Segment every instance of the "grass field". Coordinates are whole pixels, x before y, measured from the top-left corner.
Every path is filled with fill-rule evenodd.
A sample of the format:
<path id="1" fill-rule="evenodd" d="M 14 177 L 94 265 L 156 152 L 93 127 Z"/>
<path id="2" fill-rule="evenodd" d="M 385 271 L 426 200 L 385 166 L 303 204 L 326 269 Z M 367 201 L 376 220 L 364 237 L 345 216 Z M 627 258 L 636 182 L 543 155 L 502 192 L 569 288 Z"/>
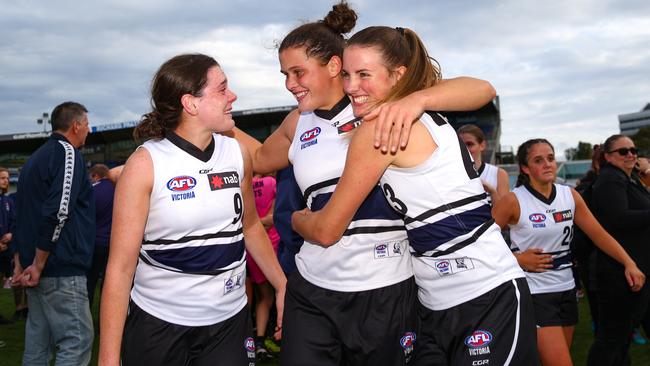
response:
<path id="1" fill-rule="evenodd" d="M 6 345 L 0 349 L 0 366 L 7 366 L 20 365 L 24 341 L 24 321 L 20 321 L 13 324 L 7 325 L 0 325 L 0 340 L 4 341 Z M 576 328 L 572 352 L 572 357 L 575 365 L 585 365 L 587 353 L 593 339 L 590 323 L 589 309 L 585 300 L 582 300 L 579 305 L 580 315 L 580 322 Z M 650 365 L 650 343 L 642 346 L 633 344 L 631 348 L 632 366 L 645 366 Z M 0 313 L 5 317 L 11 317 L 13 314 L 13 299 L 11 290 L 0 289 Z M 96 338 L 94 346 L 93 358 L 91 364 L 96 365 L 97 343 Z M 98 314 L 97 309 L 97 304 L 92 311 L 96 327 Z M 278 365 L 277 360 L 258 364 L 264 366 Z"/>

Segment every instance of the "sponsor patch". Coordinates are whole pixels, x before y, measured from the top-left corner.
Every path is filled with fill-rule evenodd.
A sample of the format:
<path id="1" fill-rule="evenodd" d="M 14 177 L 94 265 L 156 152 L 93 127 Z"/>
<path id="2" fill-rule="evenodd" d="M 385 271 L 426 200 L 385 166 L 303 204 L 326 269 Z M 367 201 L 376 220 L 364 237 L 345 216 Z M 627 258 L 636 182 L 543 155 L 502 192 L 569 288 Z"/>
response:
<path id="1" fill-rule="evenodd" d="M 230 188 L 238 188 L 240 182 L 238 173 L 234 171 L 229 172 L 225 172 L 208 174 L 207 176 L 210 187 L 212 191 Z"/>
<path id="2" fill-rule="evenodd" d="M 244 277 L 243 273 L 237 273 L 239 274 L 235 274 L 231 277 L 224 280 L 224 295 L 242 287 L 244 283 Z"/>
<path id="3" fill-rule="evenodd" d="M 339 135 L 344 134 L 351 131 L 356 128 L 360 125 L 362 121 L 362 117 L 358 117 L 337 127 L 337 131 Z"/>
<path id="4" fill-rule="evenodd" d="M 186 176 L 179 176 L 172 178 L 167 182 L 166 186 L 168 190 L 175 192 L 180 192 L 192 190 L 196 185 L 196 179 L 190 176 L 184 175 Z"/>
<path id="5" fill-rule="evenodd" d="M 492 342 L 493 338 L 492 334 L 490 332 L 483 330 L 475 330 L 472 334 L 465 339 L 464 344 L 467 346 L 469 355 L 474 356 L 489 354 L 490 352 L 489 344 Z"/>
<path id="6" fill-rule="evenodd" d="M 394 242 L 388 242 L 376 244 L 374 247 L 374 258 L 376 259 L 394 257 L 402 256 L 404 251 L 406 250 L 406 245 L 405 241 L 398 241 Z"/>
<path id="7" fill-rule="evenodd" d="M 461 258 L 456 258 L 437 260 L 434 261 L 434 267 L 440 276 L 445 276 L 452 275 L 458 273 L 474 269 L 475 267 L 471 258 L 465 257 L 459 257 Z"/>
<path id="8" fill-rule="evenodd" d="M 553 218 L 556 223 L 567 221 L 569 221 L 573 219 L 573 215 L 571 209 L 563 211 L 553 213 Z"/>

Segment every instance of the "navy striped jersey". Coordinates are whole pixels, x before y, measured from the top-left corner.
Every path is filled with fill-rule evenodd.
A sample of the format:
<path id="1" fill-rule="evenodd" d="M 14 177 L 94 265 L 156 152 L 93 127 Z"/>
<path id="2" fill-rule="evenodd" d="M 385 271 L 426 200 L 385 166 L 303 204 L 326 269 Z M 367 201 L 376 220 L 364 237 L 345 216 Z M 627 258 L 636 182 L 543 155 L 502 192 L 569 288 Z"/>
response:
<path id="1" fill-rule="evenodd" d="M 515 259 L 501 235 L 499 227 L 494 223 L 487 197 L 467 149 L 454 130 L 443 117 L 435 113 L 425 113 L 420 120 L 438 146 L 428 159 L 414 167 L 402 168 L 390 166 L 379 181 L 385 196 L 395 210 L 405 215 L 405 222 L 411 249 L 414 254 L 413 262 L 415 278 L 419 288 L 419 298 L 423 305 L 433 310 L 443 310 L 468 301 L 483 294 L 507 281 L 524 276 Z"/>
<path id="2" fill-rule="evenodd" d="M 150 206 L 132 291 L 132 298 L 136 304 L 148 313 L 168 322 L 189 326 L 211 325 L 227 319 L 239 312 L 246 304 L 245 285 L 245 252 L 241 218 L 243 211 L 240 182 L 244 175 L 242 154 L 239 144 L 233 139 L 213 134 L 213 152 L 207 154 L 171 132 L 166 138 L 158 141 L 149 141 L 142 145 L 151 155 L 154 171 L 154 181 L 150 199 Z"/>
<path id="3" fill-rule="evenodd" d="M 532 248 L 538 248 L 553 256 L 553 268 L 541 273 L 526 272 L 526 277 L 532 294 L 566 291 L 575 288 L 575 283 L 571 269 L 573 257 L 569 246 L 573 236 L 573 219 L 575 211 L 575 203 L 569 186 L 553 184 L 551 195 L 548 199 L 528 185 L 518 186 L 513 191 L 517 198 L 520 208 L 520 214 L 519 221 L 514 225 L 510 225 L 511 248 L 515 252 L 522 252 Z"/>
<path id="4" fill-rule="evenodd" d="M 305 241 L 296 257 L 296 266 L 302 276 L 310 282 L 320 287 L 332 290 L 350 292 L 369 290 L 387 286 L 406 280 L 412 276 L 411 259 L 408 249 L 407 237 L 402 216 L 392 210 L 377 187 L 369 195 L 358 210 L 340 241 L 327 248 Z M 321 209 L 330 198 L 343 171 L 350 140 L 348 130 L 341 127 L 354 118 L 349 100 L 346 96 L 331 110 L 302 113 L 297 123 L 296 131 L 289 153 L 297 182 L 304 196 L 307 206 L 314 211 Z"/>

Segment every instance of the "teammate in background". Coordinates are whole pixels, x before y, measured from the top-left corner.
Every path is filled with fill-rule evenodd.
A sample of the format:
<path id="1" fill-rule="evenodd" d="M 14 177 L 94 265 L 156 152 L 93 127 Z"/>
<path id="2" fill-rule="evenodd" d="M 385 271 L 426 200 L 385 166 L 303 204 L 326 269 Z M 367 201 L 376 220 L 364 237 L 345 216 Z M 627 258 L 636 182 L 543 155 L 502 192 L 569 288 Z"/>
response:
<path id="1" fill-rule="evenodd" d="M 336 189 L 326 206 L 316 212 L 304 211 L 293 214 L 294 228 L 310 242 L 319 243 L 329 249 L 334 247 L 369 192 L 378 188 L 378 180 L 384 197 L 394 210 L 405 217 L 409 248 L 395 247 L 393 243 L 379 242 L 374 248 L 375 261 L 396 256 L 397 249 L 406 249 L 413 253 L 413 268 L 419 291 L 421 329 L 414 340 L 416 364 L 429 365 L 502 365 L 506 364 L 533 365 L 537 361 L 532 306 L 524 275 L 511 254 L 491 216 L 486 194 L 466 148 L 448 122 L 436 112 L 427 112 L 413 125 L 409 144 L 394 155 L 382 153 L 371 146 L 374 126 L 365 120 L 355 131 L 350 143 L 345 169 Z M 442 75 L 416 33 L 406 28 L 369 27 L 351 37 L 345 49 L 343 60 L 343 75 L 345 91 L 351 99 L 355 117 L 363 117 L 378 105 L 437 84 Z"/>
<path id="2" fill-rule="evenodd" d="M 478 173 L 486 191 L 491 194 L 489 201 L 495 201 L 509 192 L 509 180 L 507 172 L 503 169 L 483 161 L 483 152 L 487 147 L 487 140 L 482 130 L 476 125 L 468 124 L 460 127 L 457 131 L 458 135 L 465 144 L 471 155 L 474 162 L 474 166 Z"/>
<path id="3" fill-rule="evenodd" d="M 520 171 L 516 188 L 501 199 L 493 208 L 493 216 L 501 227 L 509 226 L 513 252 L 524 271 L 533 296 L 537 329 L 537 342 L 542 365 L 571 365 L 570 346 L 572 342 L 574 327 L 578 320 L 578 314 L 570 246 L 574 223 L 593 241 L 595 245 L 625 267 L 625 276 L 631 291 L 639 291 L 644 285 L 645 277 L 632 259 L 614 238 L 606 232 L 594 218 L 580 195 L 571 187 L 554 183 L 558 171 L 553 146 L 546 139 L 532 139 L 523 143 L 516 152 Z"/>
<path id="4" fill-rule="evenodd" d="M 154 77 L 151 92 L 152 111 L 144 116 L 134 132 L 135 138 L 149 138 L 128 160 L 122 172 L 116 189 L 111 247 L 101 307 L 99 365 L 249 365 L 255 362 L 255 348 L 244 285 L 247 249 L 276 289 L 278 313 L 282 314 L 285 285 L 286 281 L 265 231 L 256 214 L 251 183 L 252 170 L 249 152 L 234 140 L 214 133 L 231 129 L 234 124 L 230 111 L 237 96 L 229 89 L 227 78 L 217 62 L 211 57 L 199 54 L 175 56 L 163 64 Z"/>
<path id="5" fill-rule="evenodd" d="M 249 303 L 255 297 L 255 322 L 256 328 L 255 343 L 257 359 L 258 361 L 266 359 L 271 355 L 269 353 L 275 354 L 279 352 L 278 346 L 270 339 L 266 338 L 267 326 L 271 309 L 274 301 L 274 290 L 253 258 L 247 253 L 247 269 L 252 286 L 251 291 L 247 289 L 247 293 L 252 295 L 253 291 L 255 295 L 249 297 Z M 264 227 L 273 247 L 274 251 L 277 257 L 278 247 L 280 237 L 273 225 L 273 219 L 274 205 L 276 194 L 276 181 L 274 177 L 270 175 L 267 176 L 255 175 L 252 180 L 255 203 L 256 210 L 261 222 Z"/>
<path id="6" fill-rule="evenodd" d="M 412 359 L 417 323 L 415 291 L 405 231 L 401 217 L 392 211 L 378 188 L 368 195 L 345 236 L 336 244 L 327 249 L 306 240 L 296 257 L 297 270 L 288 282 L 281 359 L 281 365 L 405 365 Z M 353 29 L 357 16 L 345 3 L 338 3 L 322 21 L 304 24 L 290 32 L 281 43 L 279 50 L 281 72 L 286 75 L 285 86 L 298 100 L 298 110 L 291 112 L 277 130 L 252 154 L 254 171 L 262 173 L 283 169 L 292 161 L 296 179 L 310 208 L 316 211 L 327 202 L 343 170 L 349 142 L 346 132 L 357 126 L 350 100 L 343 92 L 343 81 L 340 74 L 344 40 L 342 35 Z M 469 110 L 481 107 L 494 97 L 494 91 L 489 83 L 469 78 L 460 78 L 411 94 L 396 102 L 383 105 L 370 118 L 382 119 L 390 125 L 395 122 L 396 131 L 406 132 L 411 123 L 426 109 L 443 110 Z M 384 243 L 390 243 L 390 255 L 383 255 L 377 248 Z M 399 132 L 387 136 L 405 146 Z M 247 138 L 249 146 L 260 146 L 253 138 Z M 241 131 L 235 130 L 238 138 L 247 140 Z M 374 135 L 368 146 L 373 149 Z M 378 136 L 383 136 L 383 130 L 378 128 Z M 397 150 L 394 144 L 386 149 Z"/>

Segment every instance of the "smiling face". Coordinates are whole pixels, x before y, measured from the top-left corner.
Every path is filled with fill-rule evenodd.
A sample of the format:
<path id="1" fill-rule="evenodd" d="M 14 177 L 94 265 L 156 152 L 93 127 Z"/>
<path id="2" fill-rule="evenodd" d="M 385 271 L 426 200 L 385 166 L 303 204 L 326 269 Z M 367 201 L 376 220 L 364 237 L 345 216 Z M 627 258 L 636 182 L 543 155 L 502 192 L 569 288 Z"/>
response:
<path id="1" fill-rule="evenodd" d="M 637 161 L 637 154 L 630 151 L 630 149 L 635 147 L 634 143 L 629 137 L 621 137 L 613 142 L 609 150 L 605 152 L 605 157 L 606 161 L 624 171 L 629 175 L 630 175 Z M 619 151 L 619 149 L 624 149 L 620 152 L 626 152 L 623 156 Z"/>
<path id="2" fill-rule="evenodd" d="M 219 66 L 212 66 L 207 73 L 207 82 L 199 97 L 193 97 L 196 104 L 197 116 L 206 123 L 212 131 L 219 132 L 231 130 L 234 126 L 234 122 L 232 118 L 232 103 L 238 98 L 228 87 L 227 78 Z"/>
<path id="3" fill-rule="evenodd" d="M 282 50 L 279 55 L 281 71 L 285 76 L 285 86 L 288 91 L 292 93 L 298 103 L 298 109 L 302 112 L 309 112 L 318 109 L 330 109 L 344 96 L 340 90 L 340 57 L 334 56 L 325 64 L 317 57 L 310 57 L 306 54 L 305 47 L 293 47 Z"/>
<path id="4" fill-rule="evenodd" d="M 365 47 L 353 45 L 346 48 L 344 52 L 343 61 L 343 82 L 345 93 L 351 98 L 354 114 L 358 117 L 364 116 L 368 113 L 380 102 L 389 95 L 390 91 L 395 85 L 404 71 L 403 67 L 393 72 L 386 67 L 383 61 L 381 52 L 375 47 Z"/>
<path id="5" fill-rule="evenodd" d="M 545 143 L 538 143 L 531 145 L 528 152 L 527 165 L 521 166 L 521 170 L 528 175 L 532 183 L 545 184 L 554 182 L 557 174 L 557 161 L 556 163 L 554 152 L 551 146 Z"/>

